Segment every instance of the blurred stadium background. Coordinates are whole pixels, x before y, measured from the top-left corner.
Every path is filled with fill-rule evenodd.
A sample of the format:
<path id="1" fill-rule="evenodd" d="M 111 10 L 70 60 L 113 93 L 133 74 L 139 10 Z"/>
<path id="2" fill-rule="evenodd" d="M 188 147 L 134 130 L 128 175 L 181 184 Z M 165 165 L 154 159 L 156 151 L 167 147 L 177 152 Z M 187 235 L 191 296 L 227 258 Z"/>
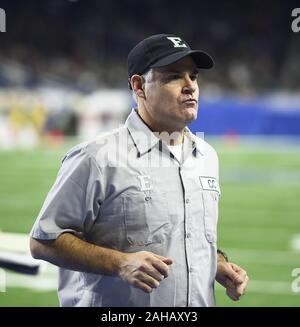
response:
<path id="1" fill-rule="evenodd" d="M 28 250 L 27 235 L 55 178 L 62 156 L 69 147 L 102 131 L 117 126 L 124 121 L 133 103 L 127 87 L 126 56 L 131 47 L 146 36 L 157 33 L 173 33 L 181 36 L 196 48 L 203 48 L 215 58 L 216 66 L 212 71 L 204 72 L 200 77 L 201 96 L 199 118 L 191 127 L 195 131 L 204 131 L 206 139 L 217 148 L 220 159 L 220 177 L 222 192 L 219 222 L 219 246 L 227 251 L 230 259 L 244 267 L 251 278 L 246 296 L 238 303 L 231 302 L 220 287 L 216 286 L 217 306 L 300 306 L 300 294 L 292 290 L 293 277 L 291 272 L 300 265 L 300 65 L 299 57 L 300 33 L 293 33 L 291 12 L 300 2 L 290 0 L 241 2 L 235 1 L 149 1 L 43 0 L 0 0 L 0 7 L 6 11 L 6 33 L 0 33 L 0 230 L 0 250 L 26 254 Z M 0 306 L 57 306 L 55 267 L 45 264 L 38 276 L 28 276 L 2 270 L 0 276 Z"/>

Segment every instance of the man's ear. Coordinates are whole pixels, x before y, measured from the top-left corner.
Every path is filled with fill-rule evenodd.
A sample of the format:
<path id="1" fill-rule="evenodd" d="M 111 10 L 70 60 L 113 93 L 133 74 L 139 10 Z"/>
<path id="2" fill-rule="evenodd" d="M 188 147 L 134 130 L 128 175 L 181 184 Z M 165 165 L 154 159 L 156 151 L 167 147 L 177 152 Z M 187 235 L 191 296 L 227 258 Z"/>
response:
<path id="1" fill-rule="evenodd" d="M 130 82 L 132 89 L 138 97 L 144 98 L 145 100 L 144 85 L 144 80 L 142 76 L 136 74 L 131 77 Z"/>

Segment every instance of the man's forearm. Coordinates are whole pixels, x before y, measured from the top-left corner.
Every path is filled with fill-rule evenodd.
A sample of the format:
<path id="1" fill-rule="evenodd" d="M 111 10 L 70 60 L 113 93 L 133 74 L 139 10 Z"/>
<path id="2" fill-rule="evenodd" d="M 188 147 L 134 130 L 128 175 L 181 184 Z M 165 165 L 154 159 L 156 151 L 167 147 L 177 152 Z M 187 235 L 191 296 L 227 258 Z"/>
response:
<path id="1" fill-rule="evenodd" d="M 118 269 L 123 261 L 126 254 L 115 250 L 102 247 L 86 242 L 82 240 L 70 233 L 64 233 L 57 238 L 56 240 L 46 241 L 31 239 L 30 245 L 33 258 L 45 260 L 60 267 L 72 270 L 98 274 L 114 275 L 118 273 Z"/>

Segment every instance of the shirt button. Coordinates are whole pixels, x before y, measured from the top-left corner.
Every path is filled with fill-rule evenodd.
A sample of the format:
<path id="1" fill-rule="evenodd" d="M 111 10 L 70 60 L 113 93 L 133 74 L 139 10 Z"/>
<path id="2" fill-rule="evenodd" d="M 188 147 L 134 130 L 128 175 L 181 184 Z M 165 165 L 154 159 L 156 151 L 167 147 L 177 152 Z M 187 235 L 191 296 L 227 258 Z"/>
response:
<path id="1" fill-rule="evenodd" d="M 193 272 L 193 268 L 191 266 L 189 269 L 190 274 L 191 273 Z"/>
<path id="2" fill-rule="evenodd" d="M 191 237 L 191 233 L 189 231 L 186 235 L 187 238 L 190 238 Z"/>
<path id="3" fill-rule="evenodd" d="M 146 196 L 145 199 L 145 201 L 147 201 L 151 200 L 151 197 L 150 196 Z"/>
<path id="4" fill-rule="evenodd" d="M 212 242 L 213 240 L 213 239 L 212 235 L 208 232 L 207 231 L 206 235 L 209 242 Z"/>
<path id="5" fill-rule="evenodd" d="M 185 201 L 187 205 L 190 201 L 188 198 L 187 198 Z"/>

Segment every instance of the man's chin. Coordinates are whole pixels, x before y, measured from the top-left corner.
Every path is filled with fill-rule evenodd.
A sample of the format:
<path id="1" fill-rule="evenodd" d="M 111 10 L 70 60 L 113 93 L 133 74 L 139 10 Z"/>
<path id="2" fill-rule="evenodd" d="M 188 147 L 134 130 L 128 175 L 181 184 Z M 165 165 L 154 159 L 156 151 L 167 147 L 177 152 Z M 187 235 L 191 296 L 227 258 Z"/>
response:
<path id="1" fill-rule="evenodd" d="M 197 110 L 193 108 L 186 108 L 184 113 L 185 117 L 186 124 L 188 124 L 192 122 L 197 119 Z"/>

